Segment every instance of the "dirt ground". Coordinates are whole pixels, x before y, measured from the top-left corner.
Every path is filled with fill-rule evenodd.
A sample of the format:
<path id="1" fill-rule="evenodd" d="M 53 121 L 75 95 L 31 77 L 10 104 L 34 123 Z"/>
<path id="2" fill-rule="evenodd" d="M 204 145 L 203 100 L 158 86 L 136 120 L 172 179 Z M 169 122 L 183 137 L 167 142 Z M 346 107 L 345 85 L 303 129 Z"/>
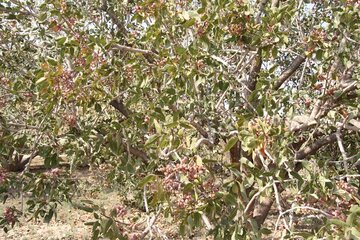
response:
<path id="1" fill-rule="evenodd" d="M 83 224 L 93 220 L 93 214 L 76 208 L 69 203 L 65 203 L 61 206 L 58 206 L 56 219 L 53 218 L 49 224 L 42 222 L 42 220 L 35 221 L 33 220 L 29 221 L 30 216 L 25 216 L 21 217 L 15 227 L 6 233 L 0 229 L 0 240 L 73 240 L 91 239 L 92 234 L 91 227 Z M 116 190 L 112 190 L 106 186 L 105 180 L 106 172 L 101 170 L 99 172 L 95 173 L 87 169 L 77 170 L 73 177 L 79 180 L 79 190 L 82 191 L 81 197 L 74 198 L 75 202 L 84 199 L 91 199 L 94 203 L 107 209 L 111 209 L 116 205 L 122 202 L 119 194 Z M 6 207 L 14 206 L 18 209 L 21 209 L 21 199 L 8 199 L 5 204 L 0 204 L 0 212 L 1 214 Z M 30 169 L 37 169 L 43 165 L 43 160 L 40 158 L 35 158 L 32 163 Z M 92 192 L 98 192 L 95 194 Z"/>
<path id="2" fill-rule="evenodd" d="M 49 224 L 44 223 L 40 220 L 36 221 L 33 220 L 29 221 L 29 217 L 24 216 L 20 218 L 20 222 L 12 229 L 7 233 L 0 231 L 0 239 L 8 240 L 12 239 L 21 240 L 33 240 L 37 239 L 42 240 L 58 240 L 62 239 L 66 240 L 77 239 L 91 239 L 91 227 L 83 224 L 92 220 L 93 220 L 93 215 L 82 210 L 74 208 L 70 203 L 64 203 L 63 205 L 58 207 L 56 220 L 53 218 Z M 100 192 L 95 195 L 91 195 L 91 200 L 96 204 L 110 210 L 118 203 L 122 201 L 117 191 L 107 191 L 105 192 Z M 21 210 L 21 199 L 9 199 L 4 205 L 0 204 L 0 213 L 8 206 L 14 206 Z M 74 201 L 89 198 L 90 196 L 86 196 L 82 197 Z"/>

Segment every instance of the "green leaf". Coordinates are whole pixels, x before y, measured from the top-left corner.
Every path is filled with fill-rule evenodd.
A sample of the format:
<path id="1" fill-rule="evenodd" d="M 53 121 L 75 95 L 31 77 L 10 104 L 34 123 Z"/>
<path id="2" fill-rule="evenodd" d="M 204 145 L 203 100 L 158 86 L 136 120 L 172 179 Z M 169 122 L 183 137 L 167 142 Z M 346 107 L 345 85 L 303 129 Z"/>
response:
<path id="1" fill-rule="evenodd" d="M 142 188 L 146 185 L 150 183 L 155 181 L 157 178 L 157 176 L 153 174 L 149 174 L 151 175 L 148 175 L 141 180 L 138 184 L 138 188 Z"/>
<path id="2" fill-rule="evenodd" d="M 66 43 L 67 37 L 61 37 L 56 40 L 59 45 L 64 45 L 65 41 Z"/>
<path id="3" fill-rule="evenodd" d="M 224 152 L 226 152 L 230 150 L 238 141 L 238 137 L 237 136 L 233 136 L 227 143 L 224 149 Z"/>
<path id="4" fill-rule="evenodd" d="M 346 223 L 338 219 L 329 219 L 328 222 L 328 224 L 332 224 L 345 228 L 350 226 Z"/>
<path id="5" fill-rule="evenodd" d="M 50 58 L 48 58 L 47 61 L 50 65 L 55 66 L 59 65 L 58 64 L 58 61 L 54 59 Z"/>
<path id="6" fill-rule="evenodd" d="M 45 215 L 44 220 L 45 223 L 49 223 L 51 220 L 54 214 L 54 210 L 51 208 L 47 214 Z"/>
<path id="7" fill-rule="evenodd" d="M 46 81 L 46 77 L 42 77 L 35 82 L 37 84 L 43 83 L 42 82 Z"/>
<path id="8" fill-rule="evenodd" d="M 105 220 L 104 219 L 105 223 L 103 231 L 105 233 L 107 233 L 109 229 L 113 223 L 113 220 L 111 218 L 107 218 L 109 219 Z"/>
<path id="9" fill-rule="evenodd" d="M 145 146 L 146 147 L 156 142 L 160 137 L 159 135 L 155 134 L 151 136 L 150 136 L 148 140 L 146 141 Z"/>
<path id="10" fill-rule="evenodd" d="M 188 20 L 182 25 L 185 25 L 183 26 L 187 28 L 193 26 L 195 24 L 196 20 L 193 18 Z"/>
<path id="11" fill-rule="evenodd" d="M 157 133 L 160 134 L 162 131 L 162 129 L 160 125 L 156 119 L 154 119 L 154 123 L 155 127 Z"/>

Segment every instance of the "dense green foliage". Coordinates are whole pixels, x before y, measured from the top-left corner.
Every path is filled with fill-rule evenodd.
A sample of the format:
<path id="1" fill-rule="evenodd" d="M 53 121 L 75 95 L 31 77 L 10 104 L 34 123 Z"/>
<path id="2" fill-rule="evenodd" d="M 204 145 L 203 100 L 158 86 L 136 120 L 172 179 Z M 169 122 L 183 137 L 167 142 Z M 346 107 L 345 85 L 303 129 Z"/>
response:
<path id="1" fill-rule="evenodd" d="M 319 236 L 360 237 L 358 196 L 356 190 L 360 155 L 359 68 L 360 22 L 358 1 L 340 0 L 317 1 L 215 0 L 208 1 L 162 0 L 130 1 L 65 0 L 41 1 L 0 0 L 0 165 L 0 196 L 6 200 L 10 192 L 30 193 L 27 203 L 33 216 L 49 221 L 62 201 L 70 201 L 76 192 L 76 187 L 71 177 L 77 167 L 90 165 L 93 169 L 102 164 L 110 165 L 109 182 L 135 192 L 136 200 L 130 204 L 154 214 L 153 225 L 158 215 L 172 219 L 185 239 L 194 234 L 209 234 L 221 239 L 261 238 L 283 226 L 278 236 L 293 238 Z M 126 205 L 119 206 L 109 213 L 88 201 L 77 207 L 94 213 L 93 237 L 130 238 L 145 237 L 153 227 L 133 233 L 117 220 L 126 216 Z M 306 210 L 305 215 L 319 214 L 320 222 L 311 231 L 299 230 L 291 219 L 300 210 Z M 46 168 L 53 169 L 45 173 L 32 173 L 29 168 L 32 158 L 42 156 Z M 8 209 L 0 225 L 15 224 L 13 217 L 18 210 Z M 273 223 L 266 223 L 271 205 L 276 213 Z M 71 167 L 61 171 L 57 169 L 64 158 Z"/>

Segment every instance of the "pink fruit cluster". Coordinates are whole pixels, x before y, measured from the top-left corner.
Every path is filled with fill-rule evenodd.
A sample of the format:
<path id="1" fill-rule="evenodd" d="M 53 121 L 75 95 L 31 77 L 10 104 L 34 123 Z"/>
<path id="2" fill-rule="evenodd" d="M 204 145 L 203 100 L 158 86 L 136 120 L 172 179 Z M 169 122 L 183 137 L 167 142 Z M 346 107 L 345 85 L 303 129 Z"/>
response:
<path id="1" fill-rule="evenodd" d="M 52 169 L 46 173 L 44 174 L 47 176 L 54 179 L 59 177 L 60 175 L 60 170 L 59 168 L 56 168 Z"/>
<path id="2" fill-rule="evenodd" d="M 74 78 L 76 73 L 74 72 L 68 71 L 64 71 L 59 77 L 55 78 L 55 83 L 54 90 L 59 91 L 60 91 L 65 95 L 69 94 L 74 88 L 75 86 L 73 79 Z"/>
<path id="3" fill-rule="evenodd" d="M 127 214 L 127 212 L 125 208 L 123 206 L 119 205 L 115 207 L 114 210 L 117 216 L 118 217 L 122 218 L 123 217 Z"/>
<path id="4" fill-rule="evenodd" d="M 190 161 L 186 156 L 181 162 L 175 165 L 170 164 L 158 170 L 164 173 L 164 178 L 162 182 L 164 188 L 167 192 L 171 194 L 174 203 L 179 209 L 183 209 L 189 206 L 194 206 L 194 204 L 200 203 L 206 199 L 213 198 L 215 194 L 219 189 L 214 183 L 214 179 L 206 179 L 208 176 L 206 168 L 203 166 Z M 185 190 L 184 188 L 188 183 L 192 183 L 194 187 L 190 189 Z M 199 193 L 195 199 L 195 191 Z"/>
<path id="5" fill-rule="evenodd" d="M 164 187 L 168 192 L 175 193 L 175 192 L 180 190 L 181 185 L 180 178 L 180 174 L 181 174 L 185 175 L 190 182 L 192 182 L 205 172 L 205 168 L 202 166 L 198 165 L 194 163 L 187 163 L 187 158 L 182 160 L 182 162 L 175 165 L 168 165 L 165 167 L 158 170 L 164 173 Z"/>
<path id="6" fill-rule="evenodd" d="M 7 207 L 4 212 L 4 218 L 6 219 L 7 223 L 13 225 L 17 220 L 17 218 L 15 214 L 15 209 L 10 207 Z"/>
<path id="7" fill-rule="evenodd" d="M 0 184 L 3 184 L 6 180 L 6 173 L 4 171 L 0 170 Z"/>

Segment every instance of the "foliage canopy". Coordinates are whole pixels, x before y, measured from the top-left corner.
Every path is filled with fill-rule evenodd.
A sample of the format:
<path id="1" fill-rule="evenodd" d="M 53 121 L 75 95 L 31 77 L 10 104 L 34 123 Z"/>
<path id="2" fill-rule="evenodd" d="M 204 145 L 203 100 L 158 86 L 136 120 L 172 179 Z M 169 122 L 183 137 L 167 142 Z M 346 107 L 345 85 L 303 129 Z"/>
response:
<path id="1" fill-rule="evenodd" d="M 220 239 L 262 238 L 278 227 L 284 219 L 282 237 L 331 236 L 360 237 L 358 196 L 353 187 L 358 185 L 357 178 L 360 157 L 359 66 L 360 22 L 358 1 L 345 0 L 319 1 L 215 0 L 207 1 L 163 0 L 129 1 L 65 0 L 40 1 L 0 0 L 0 162 L 2 169 L 0 173 L 0 195 L 5 201 L 13 188 L 30 194 L 27 204 L 33 216 L 51 220 L 59 203 L 71 200 L 76 192 L 76 185 L 71 177 L 77 167 L 90 165 L 93 169 L 103 164 L 111 166 L 109 181 L 136 193 L 135 206 L 155 216 L 152 224 L 137 233 L 129 231 L 117 219 L 125 216 L 127 206 L 117 207 L 107 216 L 100 207 L 86 201 L 79 207 L 94 214 L 93 231 L 94 239 L 100 236 L 115 238 L 145 237 L 155 225 L 157 217 L 171 218 L 185 238 L 193 234 L 208 234 Z M 299 210 L 307 210 L 306 216 L 315 213 L 321 215 L 321 225 L 309 232 L 298 230 L 290 218 Z M 46 168 L 53 169 L 45 173 L 33 173 L 29 168 L 31 160 L 42 156 Z M 9 208 L 0 222 L 4 227 L 16 223 L 9 218 L 18 211 Z M 272 205 L 276 212 L 276 224 L 266 223 Z M 64 158 L 71 167 L 62 171 L 58 169 Z M 280 201 L 285 194 L 287 204 Z"/>

